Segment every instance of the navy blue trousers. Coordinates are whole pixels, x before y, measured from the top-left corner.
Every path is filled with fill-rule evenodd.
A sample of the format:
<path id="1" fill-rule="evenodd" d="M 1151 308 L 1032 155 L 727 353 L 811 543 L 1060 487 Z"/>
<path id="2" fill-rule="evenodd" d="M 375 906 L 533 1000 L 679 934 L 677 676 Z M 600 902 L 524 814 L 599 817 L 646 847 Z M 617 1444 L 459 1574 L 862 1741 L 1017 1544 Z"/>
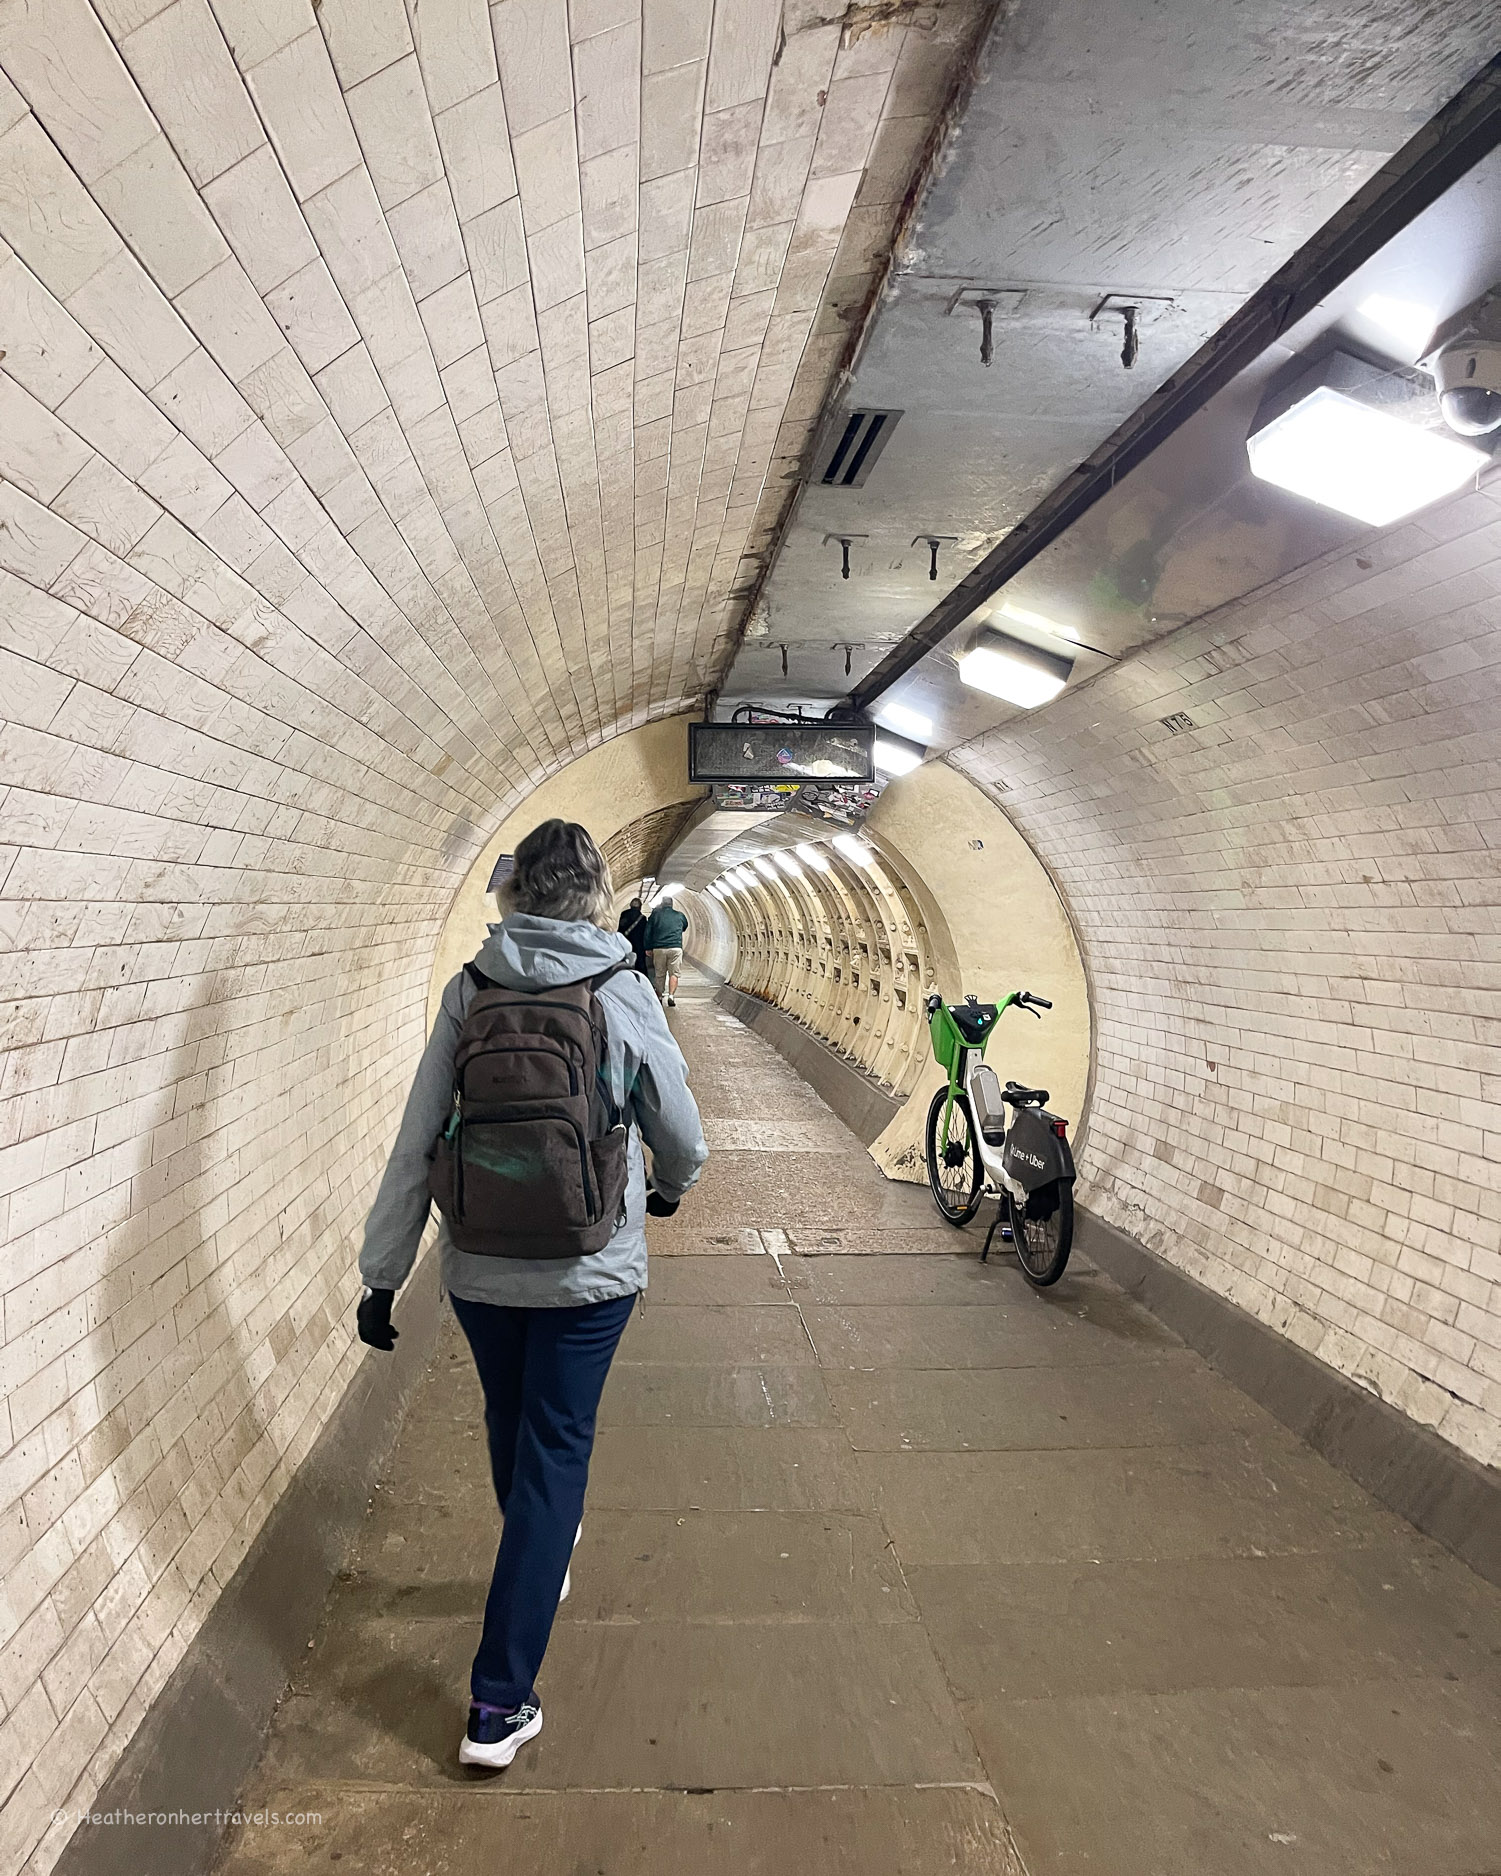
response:
<path id="1" fill-rule="evenodd" d="M 492 1476 L 504 1523 L 471 1682 L 473 1698 L 510 1710 L 534 1698 L 534 1683 L 547 1647 L 584 1502 L 598 1404 L 614 1353 L 636 1299 L 634 1295 L 593 1304 L 549 1309 L 511 1308 L 449 1298 L 473 1354 L 484 1394 Z"/>

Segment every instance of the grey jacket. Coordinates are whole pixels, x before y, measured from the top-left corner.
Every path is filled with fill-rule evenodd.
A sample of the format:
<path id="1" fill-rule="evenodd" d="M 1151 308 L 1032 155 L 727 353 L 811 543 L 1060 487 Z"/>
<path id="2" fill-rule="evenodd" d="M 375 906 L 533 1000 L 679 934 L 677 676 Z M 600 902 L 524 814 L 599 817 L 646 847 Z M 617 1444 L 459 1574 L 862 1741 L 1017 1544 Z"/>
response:
<path id="1" fill-rule="evenodd" d="M 687 1084 L 687 1068 L 651 986 L 638 972 L 624 972 L 611 979 L 598 994 L 607 1014 L 611 1082 L 617 1104 L 631 1115 L 625 1221 L 602 1252 L 577 1258 L 542 1260 L 478 1256 L 457 1251 L 440 1221 L 439 1237 L 444 1288 L 465 1300 L 517 1307 L 565 1307 L 617 1298 L 645 1289 L 647 1282 L 643 1138 L 653 1153 L 653 1183 L 666 1199 L 678 1199 L 694 1184 L 708 1155 L 699 1114 Z M 454 1052 L 460 1027 L 476 988 L 464 971 L 448 981 L 367 1226 L 358 1269 L 369 1288 L 399 1289 L 412 1268 L 429 1212 L 428 1153 L 452 1109 Z M 581 981 L 633 956 L 628 939 L 590 924 L 514 914 L 491 929 L 474 962 L 486 977 L 509 988 L 535 990 Z"/>

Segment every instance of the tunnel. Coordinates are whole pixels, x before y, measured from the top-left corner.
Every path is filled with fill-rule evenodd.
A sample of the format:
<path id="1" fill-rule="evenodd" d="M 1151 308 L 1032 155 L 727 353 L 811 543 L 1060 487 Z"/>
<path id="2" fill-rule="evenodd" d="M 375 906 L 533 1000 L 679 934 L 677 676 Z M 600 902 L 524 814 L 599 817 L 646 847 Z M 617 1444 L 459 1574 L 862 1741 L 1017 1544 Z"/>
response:
<path id="1" fill-rule="evenodd" d="M 531 1870 L 539 1876 L 1495 1876 L 1501 1837 L 1501 20 L 1481 0 L 0 0 L 0 1218 L 4 1231 L 0 1530 L 0 1876 Z M 491 1306 L 454 1289 L 440 1198 L 389 1287 L 361 1263 L 433 1046 L 502 986 L 480 968 L 528 920 L 578 930 L 619 975 L 589 1006 L 625 1195 L 571 1268 L 644 1228 L 648 1274 L 608 1291 L 620 1347 L 583 1426 L 584 1522 L 553 1541 L 540 1674 L 519 1705 L 465 1687 L 507 1554 L 496 1408 L 471 1360 L 473 1311 L 558 1324 L 595 1302 Z M 586 829 L 589 910 L 532 913 L 534 833 Z M 630 1173 L 678 1062 L 707 1160 L 678 1179 L 664 1133 Z M 514 1759 L 460 1763 L 459 1745 L 546 1707 Z M 611 1082 L 626 1008 L 659 1067 Z"/>

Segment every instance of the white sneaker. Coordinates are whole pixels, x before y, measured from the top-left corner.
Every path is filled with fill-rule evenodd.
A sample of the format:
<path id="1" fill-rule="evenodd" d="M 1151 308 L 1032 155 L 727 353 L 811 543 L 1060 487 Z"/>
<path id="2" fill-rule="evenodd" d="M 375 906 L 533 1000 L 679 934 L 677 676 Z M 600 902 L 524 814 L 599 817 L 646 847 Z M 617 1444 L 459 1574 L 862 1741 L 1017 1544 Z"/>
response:
<path id="1" fill-rule="evenodd" d="M 495 1709 L 472 1702 L 465 1736 L 459 1747 L 459 1763 L 499 1770 L 510 1765 L 520 1747 L 542 1731 L 543 1719 L 540 1707 L 525 1703 L 514 1714 L 504 1715 Z"/>
<path id="2" fill-rule="evenodd" d="M 565 1576 L 559 1598 L 559 1603 L 567 1599 L 571 1592 L 571 1565 L 565 1572 Z M 582 1532 L 582 1522 L 578 1526 L 572 1548 L 576 1549 L 581 1538 Z"/>

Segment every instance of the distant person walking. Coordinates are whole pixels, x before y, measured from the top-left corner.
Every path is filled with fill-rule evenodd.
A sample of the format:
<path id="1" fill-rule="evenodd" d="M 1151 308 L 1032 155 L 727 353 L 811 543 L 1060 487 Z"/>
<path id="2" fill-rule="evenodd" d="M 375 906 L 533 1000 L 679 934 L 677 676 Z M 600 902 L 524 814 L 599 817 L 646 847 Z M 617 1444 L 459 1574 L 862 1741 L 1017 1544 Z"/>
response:
<path id="1" fill-rule="evenodd" d="M 683 954 L 682 945 L 688 922 L 686 916 L 675 907 L 674 900 L 669 897 L 662 900 L 651 913 L 647 927 L 646 944 L 651 954 L 653 980 L 658 995 L 666 1007 L 675 1007 L 676 997 Z"/>
<path id="2" fill-rule="evenodd" d="M 553 819 L 533 831 L 516 849 L 514 874 L 497 891 L 503 921 L 446 988 L 366 1230 L 359 1266 L 366 1287 L 357 1313 L 360 1338 L 379 1350 L 393 1347 L 392 1300 L 412 1268 L 433 1196 L 439 1202 L 442 1282 L 472 1352 L 483 1390 L 491 1469 L 504 1524 L 471 1678 L 471 1702 L 460 1762 L 499 1770 L 543 1727 L 535 1684 L 578 1540 L 599 1398 L 635 1298 L 648 1284 L 644 1215 L 671 1216 L 708 1156 L 684 1061 L 622 935 L 602 930 L 612 896 L 605 860 L 584 827 Z M 649 1186 L 641 1141 L 654 1155 Z"/>
<path id="3" fill-rule="evenodd" d="M 635 969 L 643 975 L 649 975 L 646 940 L 648 918 L 640 897 L 635 897 L 619 916 L 618 929 L 631 943 L 635 959 Z"/>

